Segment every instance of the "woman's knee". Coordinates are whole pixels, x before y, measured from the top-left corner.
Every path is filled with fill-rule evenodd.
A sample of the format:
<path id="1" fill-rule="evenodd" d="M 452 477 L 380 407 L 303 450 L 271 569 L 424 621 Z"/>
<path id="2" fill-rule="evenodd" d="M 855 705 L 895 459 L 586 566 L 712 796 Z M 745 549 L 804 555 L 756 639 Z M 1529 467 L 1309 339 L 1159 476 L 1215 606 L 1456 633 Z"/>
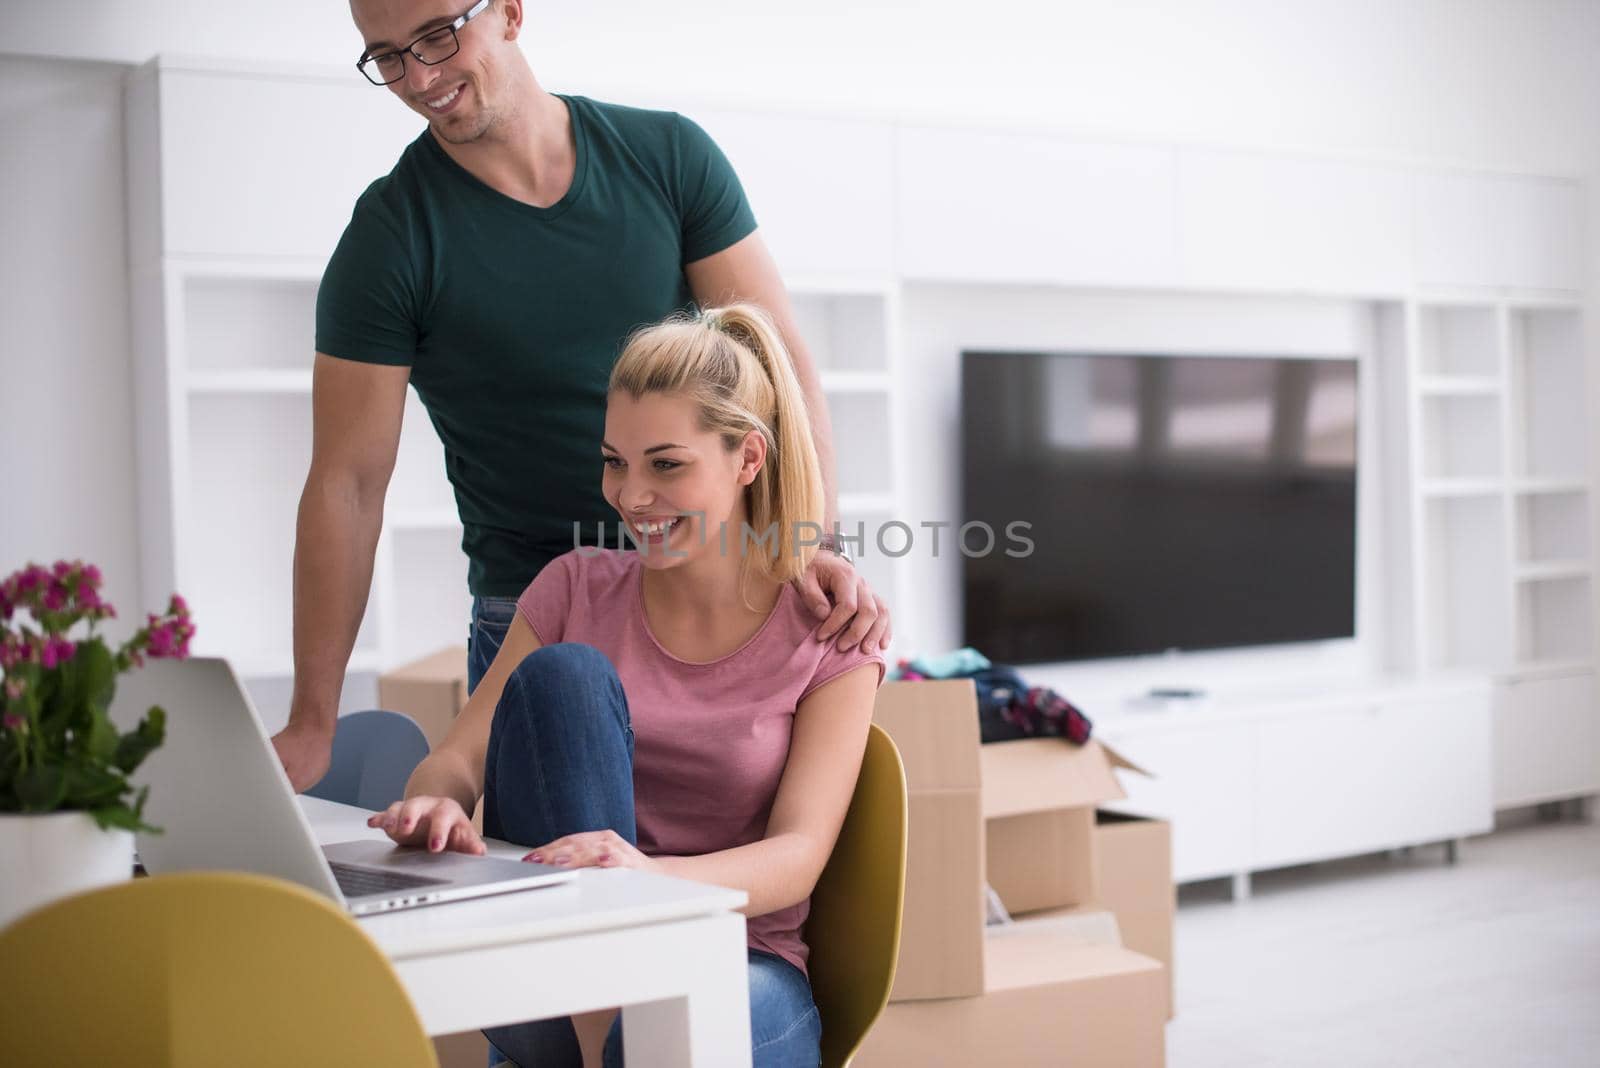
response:
<path id="1" fill-rule="evenodd" d="M 510 674 L 494 715 L 491 744 L 525 736 L 547 740 L 558 734 L 621 728 L 625 737 L 630 725 L 625 695 L 616 670 L 604 653 L 591 646 L 577 643 L 559 643 L 539 648 L 523 658 Z M 599 714 L 574 714 L 586 711 Z"/>
<path id="2" fill-rule="evenodd" d="M 547 686 L 559 686 L 577 683 L 604 683 L 617 679 L 616 670 L 606 655 L 593 646 L 581 643 L 558 643 L 541 647 L 526 655 L 512 672 L 524 685 Z"/>

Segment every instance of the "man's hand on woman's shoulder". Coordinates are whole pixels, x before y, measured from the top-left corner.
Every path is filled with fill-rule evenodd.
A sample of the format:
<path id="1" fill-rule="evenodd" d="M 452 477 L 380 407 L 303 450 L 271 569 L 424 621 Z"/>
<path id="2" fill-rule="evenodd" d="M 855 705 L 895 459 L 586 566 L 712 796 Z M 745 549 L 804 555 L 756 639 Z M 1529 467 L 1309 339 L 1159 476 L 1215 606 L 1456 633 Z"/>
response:
<path id="1" fill-rule="evenodd" d="M 882 652 L 888 646 L 892 632 L 888 607 L 848 561 L 829 551 L 818 551 L 804 576 L 796 581 L 802 598 L 815 615 L 825 621 L 818 631 L 818 638 L 825 641 L 838 634 L 837 649 L 847 652 L 858 645 L 866 653 Z"/>

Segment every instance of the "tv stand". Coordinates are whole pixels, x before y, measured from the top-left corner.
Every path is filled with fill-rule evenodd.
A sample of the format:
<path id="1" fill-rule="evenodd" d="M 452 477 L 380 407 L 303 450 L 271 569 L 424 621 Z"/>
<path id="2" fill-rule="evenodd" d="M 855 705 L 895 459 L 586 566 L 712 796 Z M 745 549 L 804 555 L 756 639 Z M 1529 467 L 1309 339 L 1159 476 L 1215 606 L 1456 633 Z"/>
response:
<path id="1" fill-rule="evenodd" d="M 1456 861 L 1460 838 L 1493 829 L 1491 755 L 1491 679 L 1486 675 L 1458 674 L 1214 691 L 1203 706 L 1130 711 L 1110 700 L 1084 706 L 1100 736 L 1153 776 L 1125 776 L 1128 799 L 1105 807 L 1166 818 L 1173 822 L 1173 878 L 1180 883 L 1228 876 L 1236 899 L 1248 899 L 1252 872 L 1422 844 L 1444 843 L 1447 862 Z"/>

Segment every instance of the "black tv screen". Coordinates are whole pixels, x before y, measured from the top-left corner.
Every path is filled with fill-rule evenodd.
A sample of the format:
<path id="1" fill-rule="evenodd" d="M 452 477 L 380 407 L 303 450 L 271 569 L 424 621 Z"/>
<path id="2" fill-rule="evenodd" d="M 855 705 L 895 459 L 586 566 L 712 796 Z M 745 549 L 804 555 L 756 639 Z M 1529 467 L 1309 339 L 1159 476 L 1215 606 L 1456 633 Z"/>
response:
<path id="1" fill-rule="evenodd" d="M 1292 358 L 965 351 L 962 355 L 962 523 L 984 523 L 995 535 L 988 552 L 983 527 L 969 527 L 962 539 L 964 641 L 998 662 L 1024 664 L 1351 637 L 1355 631 L 1358 377 L 1354 358 Z"/>

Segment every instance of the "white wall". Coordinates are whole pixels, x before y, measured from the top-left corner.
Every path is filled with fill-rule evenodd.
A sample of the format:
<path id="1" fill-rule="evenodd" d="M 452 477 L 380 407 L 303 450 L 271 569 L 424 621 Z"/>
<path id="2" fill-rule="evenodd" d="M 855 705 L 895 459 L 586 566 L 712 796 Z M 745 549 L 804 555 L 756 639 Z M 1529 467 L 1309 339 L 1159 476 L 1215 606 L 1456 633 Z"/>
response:
<path id="1" fill-rule="evenodd" d="M 8 103 L 0 119 L 0 310 L 0 576 L 27 562 L 81 557 L 99 565 L 107 577 L 106 593 L 122 617 L 108 632 L 122 636 L 171 591 L 140 591 L 132 418 L 122 123 L 122 67 L 108 64 L 63 64 L 27 59 L 0 61 L 0 93 Z"/>
<path id="2" fill-rule="evenodd" d="M 550 87 L 644 95 L 688 96 L 823 109 L 1040 122 L 1129 135 L 1424 156 L 1516 170 L 1576 172 L 1593 166 L 1600 116 L 1600 8 L 1590 0 L 1057 0 L 816 0 L 804 5 L 751 4 L 744 0 L 615 0 L 602 4 L 532 3 L 523 45 Z M 6 47 L 16 52 L 138 62 L 160 51 L 347 66 L 361 46 L 341 0 L 283 0 L 269 5 L 194 0 L 78 0 L 67 17 L 59 4 L 11 4 L 3 15 Z"/>
<path id="3" fill-rule="evenodd" d="M 799 8 L 708 0 L 626 0 L 600 5 L 532 5 L 524 46 L 547 86 L 637 102 L 690 101 L 1062 128 L 1116 137 L 1373 155 L 1533 173 L 1600 175 L 1600 3 L 1582 0 L 1127 0 L 1116 3 L 822 0 Z M 6 196 L 0 199 L 0 301 L 5 417 L 0 426 L 0 569 L 26 558 L 83 553 L 108 567 L 114 597 L 129 604 L 165 591 L 136 591 L 128 359 L 117 69 L 92 62 L 43 62 L 39 55 L 134 64 L 160 51 L 347 67 L 360 43 L 339 0 L 291 0 L 269 5 L 170 0 L 83 0 L 66 17 L 58 4 L 8 5 L 0 19 L 9 56 L 0 57 L 0 85 L 11 91 L 0 126 Z M 70 397 L 77 421 L 51 452 L 38 445 L 64 422 L 41 398 Z M 1600 353 L 1600 314 L 1590 314 L 1590 352 Z M 1591 218 L 1600 219 L 1600 183 L 1590 182 Z M 1592 277 L 1600 277 L 1600 241 L 1591 241 Z M 935 622 L 928 641 L 947 645 L 946 627 Z M 1593 373 L 1590 389 L 1600 401 L 1600 373 Z"/>

